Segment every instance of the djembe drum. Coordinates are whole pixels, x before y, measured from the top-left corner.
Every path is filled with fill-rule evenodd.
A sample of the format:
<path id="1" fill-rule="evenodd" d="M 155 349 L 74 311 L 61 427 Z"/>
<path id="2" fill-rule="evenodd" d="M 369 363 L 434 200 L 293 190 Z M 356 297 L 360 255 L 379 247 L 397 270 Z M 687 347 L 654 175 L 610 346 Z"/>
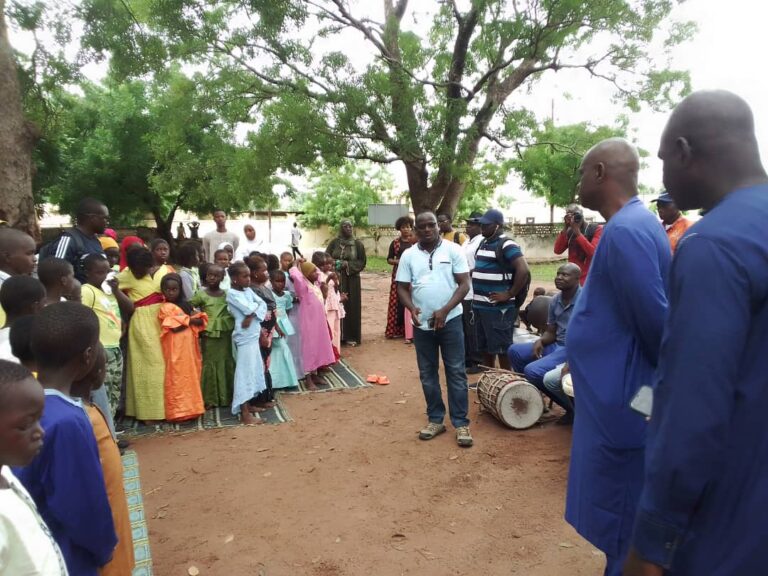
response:
<path id="1" fill-rule="evenodd" d="M 522 375 L 504 370 L 498 370 L 494 369 L 483 374 L 478 382 L 477 391 L 478 397 L 482 407 L 507 426 L 514 429 L 525 429 L 534 425 L 542 415 L 544 408 L 544 404 L 539 390 L 525 379 Z"/>

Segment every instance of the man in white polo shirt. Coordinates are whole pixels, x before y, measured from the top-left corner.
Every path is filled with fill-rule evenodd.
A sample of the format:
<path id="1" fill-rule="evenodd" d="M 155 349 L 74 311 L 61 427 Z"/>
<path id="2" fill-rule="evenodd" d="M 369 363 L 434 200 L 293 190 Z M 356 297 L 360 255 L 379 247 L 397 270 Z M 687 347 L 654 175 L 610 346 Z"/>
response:
<path id="1" fill-rule="evenodd" d="M 439 379 L 439 356 L 442 355 L 446 375 L 450 421 L 456 429 L 457 445 L 464 447 L 472 446 L 473 441 L 469 430 L 467 381 L 464 362 L 464 339 L 461 304 L 470 287 L 468 264 L 462 248 L 454 243 L 442 240 L 438 230 L 436 215 L 431 212 L 424 212 L 416 216 L 415 226 L 418 244 L 402 254 L 397 273 L 398 295 L 404 306 L 411 312 L 414 326 L 414 342 L 421 381 L 427 405 L 428 424 L 419 434 L 420 439 L 429 440 L 446 431 L 443 420 L 446 412 L 442 397 Z"/>

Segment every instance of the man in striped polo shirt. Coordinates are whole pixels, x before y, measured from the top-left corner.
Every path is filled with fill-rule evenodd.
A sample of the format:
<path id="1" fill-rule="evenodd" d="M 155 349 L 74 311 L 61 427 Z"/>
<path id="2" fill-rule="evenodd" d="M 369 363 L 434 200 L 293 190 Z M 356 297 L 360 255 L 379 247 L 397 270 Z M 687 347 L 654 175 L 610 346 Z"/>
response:
<path id="1" fill-rule="evenodd" d="M 499 210 L 489 209 L 479 220 L 484 239 L 478 248 L 472 273 L 473 307 L 476 328 L 477 350 L 484 354 L 486 366 L 494 366 L 497 356 L 500 368 L 509 369 L 510 365 L 506 352 L 512 343 L 514 326 L 517 315 L 515 298 L 525 287 L 530 276 L 528 266 L 519 245 L 503 234 L 504 216 Z"/>

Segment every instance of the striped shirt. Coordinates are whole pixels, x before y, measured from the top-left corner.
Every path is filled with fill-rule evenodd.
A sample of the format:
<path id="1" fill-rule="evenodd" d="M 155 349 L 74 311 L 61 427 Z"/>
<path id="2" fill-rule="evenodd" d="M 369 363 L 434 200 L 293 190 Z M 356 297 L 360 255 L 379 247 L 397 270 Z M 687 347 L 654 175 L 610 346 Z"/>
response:
<path id="1" fill-rule="evenodd" d="M 82 283 L 86 283 L 85 273 L 82 264 L 82 260 L 88 255 L 92 253 L 97 253 L 104 254 L 104 251 L 99 241 L 97 236 L 87 236 L 77 228 L 73 227 L 64 231 L 54 243 L 51 247 L 51 251 L 48 255 L 66 260 L 72 264 L 74 270 L 75 278 Z"/>
<path id="2" fill-rule="evenodd" d="M 514 277 L 513 262 L 523 255 L 519 245 L 505 236 L 501 235 L 494 238 L 483 240 L 476 253 L 474 270 L 472 272 L 473 307 L 480 309 L 494 309 L 505 310 L 514 306 L 514 298 L 504 303 L 494 304 L 489 299 L 489 295 L 494 292 L 507 292 L 514 283 Z M 501 242 L 503 247 L 502 252 L 506 266 L 497 261 L 496 254 L 497 246 Z"/>

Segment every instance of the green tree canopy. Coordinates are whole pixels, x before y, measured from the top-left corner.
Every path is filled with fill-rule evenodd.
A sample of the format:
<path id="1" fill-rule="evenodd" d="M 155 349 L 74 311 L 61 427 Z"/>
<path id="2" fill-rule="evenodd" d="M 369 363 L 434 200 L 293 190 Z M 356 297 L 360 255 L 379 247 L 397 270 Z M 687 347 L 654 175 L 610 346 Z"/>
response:
<path id="1" fill-rule="evenodd" d="M 536 196 L 545 198 L 550 206 L 565 206 L 575 201 L 580 177 L 578 170 L 584 154 L 594 145 L 604 139 L 619 136 L 625 136 L 626 128 L 623 124 L 616 127 L 603 126 L 593 127 L 587 123 L 559 126 L 547 121 L 543 126 L 533 132 L 531 145 L 518 148 L 519 158 L 514 162 L 514 166 L 522 181 L 523 188 Z"/>
<path id="2" fill-rule="evenodd" d="M 265 165 L 291 172 L 323 158 L 325 162 L 340 165 L 345 157 L 383 163 L 400 163 L 405 169 L 413 210 L 436 209 L 454 214 L 467 187 L 472 182 L 483 151 L 501 158 L 504 148 L 524 138 L 532 126 L 532 113 L 515 101 L 514 94 L 535 90 L 536 82 L 545 75 L 570 67 L 614 86 L 616 97 L 635 110 L 643 103 L 659 108 L 674 102 L 690 88 L 687 73 L 667 69 L 661 56 L 650 52 L 651 44 L 668 49 L 691 35 L 692 25 L 668 21 L 676 0 L 483 0 L 419 2 L 419 23 L 409 11 L 409 0 L 382 0 L 378 4 L 340 0 L 83 0 L 78 13 L 85 25 L 84 44 L 96 58 L 109 55 L 112 71 L 127 76 L 165 69 L 169 61 L 180 60 L 204 70 L 205 89 L 219 114 L 229 122 L 246 122 L 256 125 L 250 143 L 263 152 Z M 371 56 L 348 52 L 351 41 L 365 43 Z"/>
<path id="3" fill-rule="evenodd" d="M 169 238 L 174 215 L 179 208 L 202 213 L 209 212 L 218 207 L 228 210 L 252 209 L 273 200 L 274 173 L 259 166 L 257 150 L 234 143 L 226 126 L 221 123 L 198 93 L 196 80 L 187 77 L 175 69 L 153 82 L 136 80 L 119 83 L 108 81 L 104 86 L 82 83 L 83 96 L 62 93 L 56 104 L 60 117 L 57 130 L 50 135 L 47 146 L 56 158 L 56 162 L 42 163 L 48 170 L 45 180 L 41 180 L 38 195 L 57 203 L 64 212 L 71 212 L 83 196 L 96 197 L 107 203 L 117 224 L 134 223 L 151 215 L 160 234 Z"/>
<path id="4" fill-rule="evenodd" d="M 351 220 L 354 226 L 367 227 L 368 205 L 382 202 L 384 197 L 394 189 L 394 182 L 389 172 L 366 163 L 347 162 L 338 167 L 333 167 L 319 171 L 310 180 L 310 190 L 300 195 L 298 201 L 300 208 L 304 213 L 301 217 L 302 224 L 314 228 L 324 225 L 334 227 L 339 225 L 342 220 L 347 219 Z"/>

